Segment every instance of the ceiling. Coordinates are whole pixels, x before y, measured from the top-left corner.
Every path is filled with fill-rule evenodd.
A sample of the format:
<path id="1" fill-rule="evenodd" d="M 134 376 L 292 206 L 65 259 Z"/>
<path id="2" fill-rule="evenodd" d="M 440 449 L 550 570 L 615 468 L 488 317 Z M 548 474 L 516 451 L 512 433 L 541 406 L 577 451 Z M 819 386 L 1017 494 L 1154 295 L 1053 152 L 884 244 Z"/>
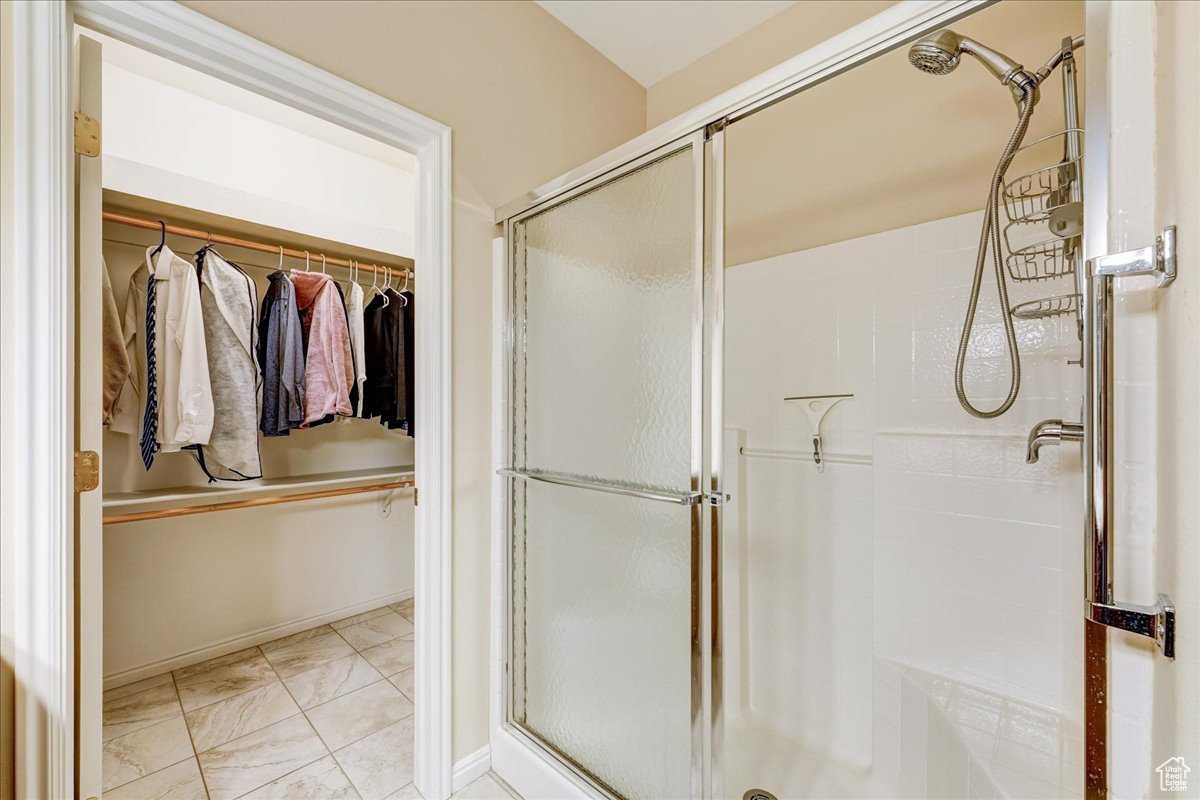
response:
<path id="1" fill-rule="evenodd" d="M 652 85 L 793 5 L 796 0 L 537 0 L 538 4 L 646 88 Z"/>

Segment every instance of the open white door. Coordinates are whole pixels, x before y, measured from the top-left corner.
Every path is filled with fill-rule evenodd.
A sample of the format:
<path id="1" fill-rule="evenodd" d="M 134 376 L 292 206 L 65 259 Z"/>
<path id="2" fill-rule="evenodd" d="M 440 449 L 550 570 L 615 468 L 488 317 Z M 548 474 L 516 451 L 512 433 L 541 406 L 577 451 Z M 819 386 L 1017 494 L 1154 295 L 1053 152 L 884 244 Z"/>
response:
<path id="1" fill-rule="evenodd" d="M 76 754 L 77 798 L 100 798 L 102 775 L 102 605 L 103 555 L 102 494 L 99 475 L 99 455 L 102 451 L 102 279 L 102 190 L 99 133 L 102 67 L 100 43 L 79 34 L 75 43 L 76 177 L 75 255 L 76 259 L 75 316 L 75 381 L 76 591 Z"/>

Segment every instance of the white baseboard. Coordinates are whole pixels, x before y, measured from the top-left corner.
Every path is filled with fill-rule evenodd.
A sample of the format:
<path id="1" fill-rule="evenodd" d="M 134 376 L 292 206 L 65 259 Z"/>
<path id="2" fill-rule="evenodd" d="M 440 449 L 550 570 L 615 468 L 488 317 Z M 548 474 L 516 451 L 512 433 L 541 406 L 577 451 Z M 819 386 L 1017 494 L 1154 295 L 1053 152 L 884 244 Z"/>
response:
<path id="1" fill-rule="evenodd" d="M 105 676 L 103 686 L 105 690 L 185 667 L 274 640 L 289 635 L 413 597 L 415 591 L 408 589 L 305 618 L 282 623 L 215 642 L 169 657 L 127 669 Z"/>
<path id="2" fill-rule="evenodd" d="M 491 763 L 490 746 L 485 746 L 456 763 L 453 768 L 452 779 L 452 792 L 456 793 L 478 778 L 490 771 Z"/>

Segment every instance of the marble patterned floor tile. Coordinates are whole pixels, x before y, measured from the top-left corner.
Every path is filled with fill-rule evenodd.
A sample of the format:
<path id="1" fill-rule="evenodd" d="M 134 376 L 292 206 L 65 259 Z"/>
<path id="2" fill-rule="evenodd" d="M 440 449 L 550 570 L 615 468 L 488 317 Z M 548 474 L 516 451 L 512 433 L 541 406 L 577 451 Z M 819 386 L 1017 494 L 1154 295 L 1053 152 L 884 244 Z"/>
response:
<path id="1" fill-rule="evenodd" d="M 196 752 L 202 752 L 296 715 L 300 710 L 283 684 L 277 680 L 266 685 L 200 708 L 187 714 L 186 718 Z"/>
<path id="2" fill-rule="evenodd" d="M 513 795 L 492 776 L 491 772 L 481 776 L 452 796 L 452 800 L 513 800 Z"/>
<path id="3" fill-rule="evenodd" d="M 413 703 L 388 681 L 380 679 L 378 682 L 306 711 L 307 717 L 330 750 L 337 750 L 413 714 Z"/>
<path id="4" fill-rule="evenodd" d="M 360 796 L 343 772 L 331 754 L 242 796 L 241 800 L 316 800 L 359 800 Z"/>
<path id="5" fill-rule="evenodd" d="M 260 653 L 257 647 L 251 647 L 175 670 L 173 674 L 177 681 L 186 678 L 214 669 L 252 658 Z"/>
<path id="6" fill-rule="evenodd" d="M 413 717 L 408 717 L 335 752 L 334 756 L 361 796 L 369 798 L 382 797 L 403 787 L 413 781 Z"/>
<path id="7" fill-rule="evenodd" d="M 106 702 L 163 685 L 173 683 L 172 673 L 168 672 L 131 683 L 105 690 L 103 694 L 103 701 Z"/>
<path id="8" fill-rule="evenodd" d="M 378 681 L 383 676 L 360 655 L 356 653 L 283 679 L 289 691 L 303 710 L 324 703 Z"/>
<path id="9" fill-rule="evenodd" d="M 103 704 L 103 730 L 102 739 L 106 741 L 183 714 L 173 681 L 140 692 L 105 700 Z"/>
<path id="10" fill-rule="evenodd" d="M 261 645 L 261 650 L 265 653 L 302 642 L 328 635 L 334 629 L 328 625 L 322 625 L 317 627 L 305 630 L 283 637 L 273 640 L 265 644 Z"/>
<path id="11" fill-rule="evenodd" d="M 414 602 L 412 598 L 393 604 L 389 607 L 411 622 L 415 621 L 414 618 Z"/>
<path id="12" fill-rule="evenodd" d="M 411 783 L 386 796 L 383 800 L 423 800 L 422 796 L 416 788 L 415 783 Z"/>
<path id="13" fill-rule="evenodd" d="M 204 800 L 208 798 L 197 762 L 194 756 L 104 793 L 105 800 Z"/>
<path id="14" fill-rule="evenodd" d="M 266 685 L 275 681 L 277 677 L 265 657 L 256 650 L 250 657 L 196 674 L 176 679 L 180 699 L 185 713 L 196 709 Z"/>
<path id="15" fill-rule="evenodd" d="M 351 616 L 332 623 L 330 627 L 336 630 L 360 623 L 376 617 L 387 614 L 392 610 L 387 606 L 386 606 Z"/>
<path id="16" fill-rule="evenodd" d="M 362 655 L 377 669 L 386 676 L 391 676 L 414 666 L 414 641 L 409 637 L 404 637 L 361 651 Z"/>
<path id="17" fill-rule="evenodd" d="M 192 745 L 182 715 L 164 721 L 104 742 L 102 748 L 102 788 L 105 792 L 161 770 L 193 755 Z"/>
<path id="18" fill-rule="evenodd" d="M 328 751 L 303 715 L 298 715 L 199 754 L 200 766 L 212 800 L 231 800 L 274 781 L 326 755 Z"/>
<path id="19" fill-rule="evenodd" d="M 300 641 L 277 649 L 266 651 L 266 657 L 280 677 L 288 677 L 353 654 L 355 650 L 331 628 L 328 633 L 318 637 Z"/>
<path id="20" fill-rule="evenodd" d="M 407 697 L 411 700 L 415 701 L 415 697 L 414 678 L 415 670 L 410 668 L 390 677 L 391 682 Z"/>
<path id="21" fill-rule="evenodd" d="M 389 611 L 385 614 L 341 629 L 337 632 L 352 646 L 360 651 L 409 634 L 413 633 L 413 624 L 397 613 Z"/>

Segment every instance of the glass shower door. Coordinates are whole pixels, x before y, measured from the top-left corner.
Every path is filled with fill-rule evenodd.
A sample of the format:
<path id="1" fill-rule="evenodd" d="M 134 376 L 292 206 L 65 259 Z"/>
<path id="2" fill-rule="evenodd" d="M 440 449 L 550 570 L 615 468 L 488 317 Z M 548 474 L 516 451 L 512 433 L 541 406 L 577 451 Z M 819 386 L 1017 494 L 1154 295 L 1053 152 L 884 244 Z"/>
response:
<path id="1" fill-rule="evenodd" d="M 512 220 L 509 241 L 512 322 L 511 405 L 510 519 L 507 723 L 603 791 L 626 798 L 682 798 L 699 796 L 702 754 L 699 613 L 702 412 L 703 142 L 698 134 L 675 143 L 557 201 Z"/>

